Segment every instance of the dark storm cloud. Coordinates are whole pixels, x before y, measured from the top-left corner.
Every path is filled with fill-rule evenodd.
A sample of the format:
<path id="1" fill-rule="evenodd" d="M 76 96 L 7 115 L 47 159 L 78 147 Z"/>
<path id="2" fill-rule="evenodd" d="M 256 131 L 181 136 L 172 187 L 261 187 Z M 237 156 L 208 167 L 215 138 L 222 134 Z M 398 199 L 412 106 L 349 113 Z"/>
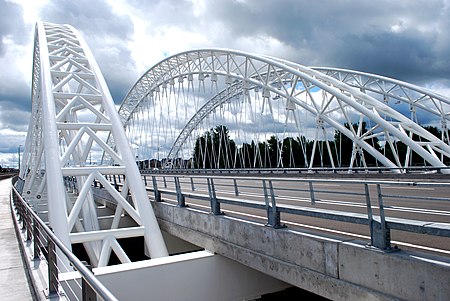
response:
<path id="1" fill-rule="evenodd" d="M 7 2 L 3 0 L 0 0 L 0 55 L 2 57 L 6 50 L 7 45 L 5 45 L 5 41 L 9 39 L 14 43 L 23 44 L 27 42 L 28 37 L 26 33 L 23 17 L 22 18 L 23 11 L 21 6 L 15 3 Z"/>
<path id="2" fill-rule="evenodd" d="M 434 77 L 450 77 L 450 66 L 443 63 L 438 63 L 439 57 L 430 46 L 435 44 L 435 37 L 422 36 L 416 31 L 411 31 L 400 35 L 389 32 L 382 32 L 349 37 L 346 41 L 348 48 L 357 48 L 359 51 L 349 51 L 346 49 L 340 53 L 334 53 L 340 64 L 349 68 L 366 70 L 370 70 L 373 73 L 414 81 L 420 81 Z"/>
<path id="3" fill-rule="evenodd" d="M 0 123 L 2 129 L 25 130 L 28 123 L 28 117 L 26 111 L 28 111 L 30 106 L 29 96 L 30 90 L 26 79 L 21 77 L 16 65 L 10 65 L 9 58 L 18 45 L 25 45 L 30 38 L 29 31 L 22 16 L 23 10 L 21 6 L 17 4 L 0 0 L 0 57 L 2 60 L 0 75 L 1 80 L 0 89 Z"/>
<path id="4" fill-rule="evenodd" d="M 443 80 L 449 77 L 450 69 L 450 38 L 448 32 L 450 25 L 450 7 L 445 1 L 307 1 L 290 0 L 280 1 L 258 0 L 241 1 L 209 0 L 208 10 L 205 14 L 210 22 L 221 22 L 229 32 L 229 37 L 240 37 L 265 36 L 272 37 L 293 49 L 288 59 L 307 65 L 325 65 L 355 69 L 368 72 L 383 74 L 401 79 L 422 82 L 429 80 Z"/>
<path id="5" fill-rule="evenodd" d="M 181 26 L 185 28 L 190 28 L 198 22 L 193 14 L 195 8 L 193 2 L 186 0 L 153 0 L 147 1 L 135 0 L 127 1 L 127 3 L 135 8 L 137 14 L 143 16 L 147 16 L 149 22 L 156 25 L 152 28 L 156 28 L 160 26 Z"/>
<path id="6" fill-rule="evenodd" d="M 133 32 L 133 25 L 130 19 L 127 17 L 114 14 L 112 7 L 105 1 L 79 0 L 75 1 L 71 0 L 53 0 L 41 10 L 42 21 L 51 22 L 61 24 L 70 24 L 88 36 L 95 36 L 95 38 L 108 37 L 121 39 L 125 41 L 130 38 Z"/>
<path id="7" fill-rule="evenodd" d="M 26 132 L 29 123 L 30 113 L 28 112 L 28 108 L 24 109 L 22 108 L 18 108 L 15 104 L 15 102 L 1 100 L 0 105 L 0 124 L 7 125 L 3 128 L 7 128 L 14 131 L 22 132 Z"/>
<path id="8" fill-rule="evenodd" d="M 111 88 L 112 96 L 116 103 L 120 102 L 131 85 L 133 80 L 137 79 L 134 62 L 131 56 L 131 51 L 128 47 L 127 43 L 132 37 L 134 29 L 131 19 L 127 16 L 121 15 L 117 15 L 106 1 L 79 0 L 75 1 L 63 0 L 64 1 L 54 0 L 45 6 L 41 13 L 42 21 L 63 24 L 69 24 L 76 28 L 80 32 L 92 51 L 108 84 Z"/>

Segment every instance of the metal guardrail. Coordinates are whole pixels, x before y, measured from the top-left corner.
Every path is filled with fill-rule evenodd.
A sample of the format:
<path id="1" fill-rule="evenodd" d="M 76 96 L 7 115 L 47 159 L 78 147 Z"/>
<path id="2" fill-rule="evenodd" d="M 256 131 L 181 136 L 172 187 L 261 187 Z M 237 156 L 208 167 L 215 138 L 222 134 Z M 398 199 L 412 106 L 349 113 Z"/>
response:
<path id="1" fill-rule="evenodd" d="M 57 296 L 59 291 L 57 250 L 64 254 L 70 263 L 80 274 L 82 278 L 81 293 L 83 301 L 92 300 L 97 300 L 97 295 L 105 301 L 119 301 L 95 276 L 91 271 L 89 266 L 82 262 L 61 242 L 47 225 L 43 222 L 22 197 L 17 189 L 13 185 L 11 193 L 11 198 L 18 217 L 18 221 L 26 232 L 27 241 L 33 241 L 33 260 L 40 260 L 43 254 L 48 263 L 48 282 L 49 298 L 53 296 Z M 18 181 L 18 187 L 20 187 L 20 181 Z M 12 180 L 14 185 L 15 179 Z"/>
<path id="2" fill-rule="evenodd" d="M 386 209 L 393 209 L 385 204 L 386 200 L 425 202 L 447 202 L 450 206 L 450 183 L 399 181 L 360 180 L 350 179 L 324 179 L 281 177 L 233 177 L 235 176 L 166 174 L 155 173 L 150 175 L 145 174 L 141 175 L 148 191 L 153 192 L 155 201 L 161 201 L 163 195 L 171 195 L 176 197 L 178 206 L 182 207 L 186 206 L 186 198 L 209 201 L 210 211 L 214 214 L 221 214 L 220 204 L 228 204 L 265 210 L 267 218 L 267 225 L 277 229 L 285 226 L 281 223 L 281 214 L 293 214 L 350 223 L 368 225 L 370 231 L 371 245 L 387 251 L 396 249 L 391 246 L 391 230 L 397 230 L 446 237 L 450 237 L 450 223 L 421 220 L 413 220 L 386 216 Z M 320 194 L 331 196 L 358 196 L 361 200 L 360 207 L 365 207 L 365 213 L 333 210 L 320 208 L 314 205 L 321 200 L 316 196 Z M 434 188 L 442 189 L 448 192 L 439 197 L 424 195 L 420 196 L 408 194 L 402 195 L 398 192 L 402 188 L 409 192 L 413 187 Z M 305 201 L 306 195 L 310 206 L 300 206 L 296 204 L 285 204 L 281 201 L 283 193 L 303 194 L 302 200 Z M 360 192 L 354 192 L 329 188 L 318 188 L 319 184 L 323 186 L 344 185 L 356 185 L 360 187 Z M 110 180 L 115 183 L 117 190 L 121 185 L 121 179 L 111 175 Z M 241 195 L 242 189 L 253 190 L 253 198 Z M 386 186 L 394 187 L 395 194 L 386 192 Z M 280 187 L 284 183 L 295 187 L 286 188 Z M 232 194 L 232 197 L 224 195 L 225 190 L 227 195 Z M 450 216 L 450 209 L 445 214 Z M 200 189 L 203 193 L 197 193 Z"/>
<path id="3" fill-rule="evenodd" d="M 231 168 L 223 169 L 218 168 L 212 169 L 179 168 L 141 168 L 140 170 L 142 174 L 153 174 L 157 173 L 164 174 L 203 174 L 207 173 L 220 174 L 259 175 L 284 174 L 288 175 L 309 174 L 340 174 L 348 176 L 354 174 L 359 175 L 363 174 L 370 175 L 397 175 L 401 174 L 405 175 L 412 174 L 438 174 L 442 176 L 444 170 L 450 170 L 450 166 L 444 167 L 422 166 L 398 167 L 398 168 L 378 166 L 370 167 L 355 167 L 351 168 L 345 167 L 334 167 L 336 168 L 328 167 L 296 168 L 239 168 L 235 169 Z"/>

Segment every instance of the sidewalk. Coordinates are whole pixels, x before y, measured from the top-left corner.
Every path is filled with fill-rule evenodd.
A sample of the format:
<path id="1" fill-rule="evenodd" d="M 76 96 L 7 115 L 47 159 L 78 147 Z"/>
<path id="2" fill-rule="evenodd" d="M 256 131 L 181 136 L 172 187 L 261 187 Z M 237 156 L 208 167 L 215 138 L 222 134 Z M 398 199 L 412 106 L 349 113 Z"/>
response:
<path id="1" fill-rule="evenodd" d="M 33 300 L 25 272 L 25 270 L 22 259 L 11 214 L 9 195 L 10 197 L 11 178 L 4 180 L 0 180 L 0 298 L 2 301 L 29 300 Z"/>

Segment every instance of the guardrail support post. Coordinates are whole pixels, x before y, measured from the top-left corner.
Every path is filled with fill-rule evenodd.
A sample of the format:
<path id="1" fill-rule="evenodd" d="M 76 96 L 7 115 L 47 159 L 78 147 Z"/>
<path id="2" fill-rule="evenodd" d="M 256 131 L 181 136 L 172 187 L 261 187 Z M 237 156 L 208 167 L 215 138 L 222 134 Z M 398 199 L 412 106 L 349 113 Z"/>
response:
<path id="1" fill-rule="evenodd" d="M 233 179 L 235 194 L 235 196 L 239 196 L 239 192 L 238 188 L 237 181 L 236 179 Z"/>
<path id="2" fill-rule="evenodd" d="M 311 205 L 315 205 L 315 195 L 312 181 L 309 181 L 310 199 L 311 197 Z"/>
<path id="3" fill-rule="evenodd" d="M 52 239 L 48 239 L 48 270 L 49 292 L 49 297 L 54 296 L 58 294 L 58 279 L 57 260 L 55 244 Z"/>
<path id="4" fill-rule="evenodd" d="M 276 205 L 276 200 L 272 182 L 271 180 L 268 180 L 269 186 L 269 191 L 268 193 L 267 188 L 266 181 L 264 180 L 262 181 L 264 193 L 266 206 L 267 211 L 268 223 L 267 225 L 272 227 L 276 229 L 283 228 L 287 227 L 286 226 L 281 224 L 281 219 L 280 212 L 277 210 Z M 270 196 L 270 200 L 269 202 L 269 198 Z"/>
<path id="5" fill-rule="evenodd" d="M 186 207 L 185 200 L 185 198 L 183 194 L 182 194 L 180 182 L 178 177 L 174 177 L 174 181 L 176 190 L 177 196 L 178 207 Z"/>
<path id="6" fill-rule="evenodd" d="M 95 292 L 92 288 L 87 282 L 83 276 L 82 279 L 82 301 L 95 301 L 97 300 L 97 296 Z M 82 261 L 89 270 L 90 271 L 92 272 L 92 267 L 87 263 L 88 262 Z"/>
<path id="7" fill-rule="evenodd" d="M 372 228 L 373 238 L 372 245 L 383 250 L 388 251 L 392 250 L 390 238 L 391 239 L 390 230 L 385 220 L 385 215 L 382 195 L 381 188 L 380 184 L 377 184 L 378 201 L 379 205 L 380 215 L 380 222 L 372 220 Z"/>
<path id="8" fill-rule="evenodd" d="M 190 178 L 191 186 L 192 191 L 195 191 L 195 187 L 193 178 L 192 177 Z"/>
<path id="9" fill-rule="evenodd" d="M 154 196 L 156 202 L 161 202 L 161 195 L 158 189 L 157 181 L 155 176 L 152 176 L 152 182 L 153 186 Z"/>
<path id="10" fill-rule="evenodd" d="M 211 212 L 215 215 L 221 215 L 222 213 L 220 208 L 220 204 L 217 200 L 216 195 L 216 193 L 213 180 L 212 178 L 207 178 L 208 189 L 211 207 Z"/>
<path id="11" fill-rule="evenodd" d="M 371 205 L 370 194 L 368 184 L 364 184 L 366 201 L 366 204 L 368 216 L 368 223 L 370 232 L 371 242 L 372 247 L 374 244 L 375 239 L 374 236 L 374 224 L 372 210 Z"/>

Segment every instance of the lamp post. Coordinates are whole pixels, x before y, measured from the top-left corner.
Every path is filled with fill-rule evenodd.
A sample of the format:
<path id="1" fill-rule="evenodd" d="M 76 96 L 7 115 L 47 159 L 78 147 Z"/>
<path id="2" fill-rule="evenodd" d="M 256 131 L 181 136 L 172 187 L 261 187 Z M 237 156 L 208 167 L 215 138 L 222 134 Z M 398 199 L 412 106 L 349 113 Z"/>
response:
<path id="1" fill-rule="evenodd" d="M 18 148 L 18 165 L 19 175 L 20 173 L 20 149 L 22 145 L 19 145 Z"/>

